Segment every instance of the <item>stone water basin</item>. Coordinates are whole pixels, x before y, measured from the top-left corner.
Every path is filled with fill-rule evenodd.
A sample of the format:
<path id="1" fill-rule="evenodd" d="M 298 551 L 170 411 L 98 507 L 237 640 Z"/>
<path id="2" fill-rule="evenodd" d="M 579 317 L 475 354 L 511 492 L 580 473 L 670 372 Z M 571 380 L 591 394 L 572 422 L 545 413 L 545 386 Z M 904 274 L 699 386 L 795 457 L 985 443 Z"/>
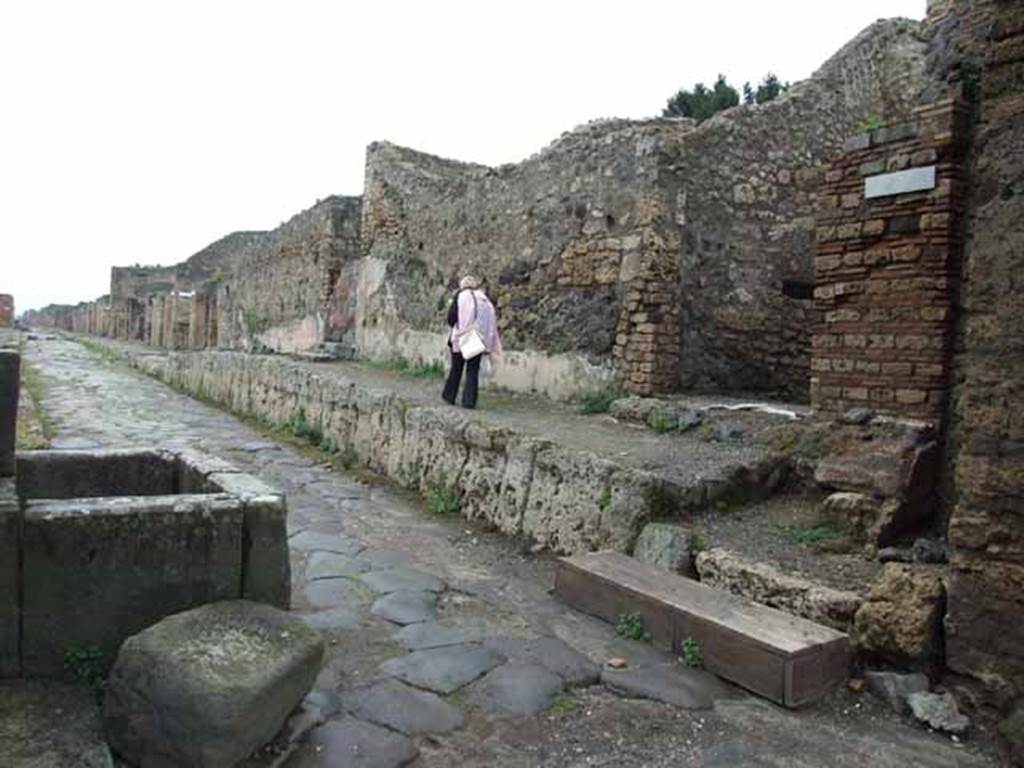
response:
<path id="1" fill-rule="evenodd" d="M 64 673 L 65 659 L 86 650 L 100 653 L 106 666 L 111 665 L 123 640 L 171 614 L 210 602 L 242 598 L 288 608 L 290 589 L 285 496 L 222 460 L 194 451 L 154 450 L 55 450 L 18 452 L 14 482 L 0 487 L 0 676 L 56 677 Z"/>

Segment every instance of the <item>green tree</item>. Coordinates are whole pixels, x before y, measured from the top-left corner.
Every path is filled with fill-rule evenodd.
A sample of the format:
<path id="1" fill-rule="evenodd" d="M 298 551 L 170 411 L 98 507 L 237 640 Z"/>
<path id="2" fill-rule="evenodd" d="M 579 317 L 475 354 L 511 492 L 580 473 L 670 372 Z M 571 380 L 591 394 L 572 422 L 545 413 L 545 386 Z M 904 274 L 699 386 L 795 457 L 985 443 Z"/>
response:
<path id="1" fill-rule="evenodd" d="M 774 73 L 769 72 L 758 86 L 754 96 L 756 103 L 761 104 L 771 101 L 778 97 L 781 93 L 787 92 L 791 84 L 787 83 L 783 84 Z"/>
<path id="2" fill-rule="evenodd" d="M 691 92 L 683 88 L 669 99 L 662 115 L 666 117 L 689 117 L 701 122 L 716 113 L 739 104 L 739 94 L 736 89 L 727 83 L 725 76 L 720 74 L 711 89 L 701 83 L 697 83 Z"/>

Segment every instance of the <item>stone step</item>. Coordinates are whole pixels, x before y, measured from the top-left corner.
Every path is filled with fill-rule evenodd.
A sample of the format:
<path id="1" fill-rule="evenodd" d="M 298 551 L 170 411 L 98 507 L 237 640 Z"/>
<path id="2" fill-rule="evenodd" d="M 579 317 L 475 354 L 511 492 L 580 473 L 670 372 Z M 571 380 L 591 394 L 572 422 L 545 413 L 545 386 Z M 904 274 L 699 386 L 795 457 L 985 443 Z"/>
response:
<path id="1" fill-rule="evenodd" d="M 639 614 L 653 644 L 679 652 L 684 641 L 691 638 L 698 644 L 705 668 L 783 706 L 794 707 L 816 700 L 846 678 L 850 660 L 850 643 L 846 634 L 649 565 L 617 552 L 605 551 L 560 559 L 556 574 L 555 593 L 569 605 L 614 623 L 625 614 Z"/>
<path id="2" fill-rule="evenodd" d="M 725 591 L 795 616 L 845 632 L 853 626 L 854 616 L 865 600 L 865 596 L 853 591 L 834 588 L 808 577 L 785 571 L 773 564 L 748 558 L 722 547 L 714 547 L 699 553 L 695 559 L 695 567 L 700 582 L 707 586 Z"/>

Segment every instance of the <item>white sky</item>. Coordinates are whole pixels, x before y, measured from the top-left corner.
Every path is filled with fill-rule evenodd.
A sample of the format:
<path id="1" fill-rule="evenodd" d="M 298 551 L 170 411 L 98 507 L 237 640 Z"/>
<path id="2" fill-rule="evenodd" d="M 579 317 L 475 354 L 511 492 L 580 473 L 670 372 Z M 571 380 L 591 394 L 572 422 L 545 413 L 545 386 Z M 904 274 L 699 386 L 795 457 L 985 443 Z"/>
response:
<path id="1" fill-rule="evenodd" d="M 606 2 L 602 0 L 358 2 L 183 0 L 144 2 L 10 0 L 0 6 L 0 292 L 14 293 L 18 312 L 52 302 L 75 303 L 108 292 L 110 265 L 179 262 L 224 234 L 241 229 L 270 229 L 328 194 L 361 194 L 365 145 L 380 138 L 439 155 L 490 164 L 521 160 L 581 122 L 600 117 L 656 116 L 676 89 L 723 74 L 737 87 L 772 70 L 785 80 L 802 80 L 856 33 L 879 17 L 924 18 L 927 0 L 700 0 Z"/>

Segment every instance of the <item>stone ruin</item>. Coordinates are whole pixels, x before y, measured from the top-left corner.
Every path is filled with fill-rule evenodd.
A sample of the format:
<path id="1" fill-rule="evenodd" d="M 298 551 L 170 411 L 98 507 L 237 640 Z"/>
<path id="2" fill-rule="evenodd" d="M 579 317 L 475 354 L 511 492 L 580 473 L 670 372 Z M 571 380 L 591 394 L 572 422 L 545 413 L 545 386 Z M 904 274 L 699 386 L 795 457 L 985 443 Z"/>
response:
<path id="1" fill-rule="evenodd" d="M 15 451 L 15 431 L 19 391 L 20 356 L 15 350 L 0 350 L 0 677 L 60 677 L 67 648 L 96 648 L 109 665 L 124 639 L 170 614 L 210 602 L 242 598 L 285 608 L 290 605 L 290 570 L 286 538 L 287 507 L 283 495 L 226 462 L 195 451 L 139 450 L 55 450 Z"/>
<path id="2" fill-rule="evenodd" d="M 897 117 L 908 113 L 929 81 L 924 70 L 925 27 L 913 21 L 877 22 L 777 102 L 727 112 L 699 126 L 687 119 L 605 120 L 582 126 L 521 163 L 492 168 L 437 158 L 384 142 L 368 147 L 364 194 L 359 198 L 329 197 L 272 231 L 230 234 L 175 267 L 114 268 L 108 297 L 73 308 L 51 308 L 41 313 L 56 326 L 175 349 L 219 348 L 344 354 L 416 362 L 442 359 L 437 330 L 450 289 L 466 271 L 482 275 L 495 299 L 510 355 L 498 383 L 562 397 L 616 380 L 628 391 L 646 395 L 685 387 L 761 389 L 807 399 L 812 306 L 815 208 L 824 165 L 866 116 Z"/>
<path id="3" fill-rule="evenodd" d="M 936 491 L 942 496 L 952 554 L 946 583 L 945 662 L 981 705 L 1007 712 L 1024 694 L 1024 644 L 1015 623 L 1024 606 L 1024 530 L 1018 513 L 1024 488 L 1021 320 L 1024 309 L 1015 286 L 1021 265 L 1021 170 L 1024 142 L 1024 9 L 1006 0 L 931 0 L 926 21 L 878 21 L 776 102 L 733 108 L 697 126 L 686 119 L 604 120 L 573 130 L 524 162 L 492 168 L 446 160 L 382 142 L 368 147 L 364 195 L 327 198 L 273 231 L 231 234 L 175 267 L 114 268 L 109 296 L 73 307 L 55 306 L 25 314 L 29 324 L 131 340 L 175 350 L 212 349 L 431 361 L 442 357 L 439 328 L 448 294 L 463 272 L 480 273 L 496 301 L 509 353 L 496 383 L 561 398 L 614 383 L 629 393 L 648 396 L 686 389 L 754 391 L 810 403 L 823 415 L 865 407 L 936 436 Z"/>
<path id="4" fill-rule="evenodd" d="M 13 327 L 15 318 L 15 313 L 14 298 L 9 294 L 0 294 L 0 328 L 6 328 Z"/>

